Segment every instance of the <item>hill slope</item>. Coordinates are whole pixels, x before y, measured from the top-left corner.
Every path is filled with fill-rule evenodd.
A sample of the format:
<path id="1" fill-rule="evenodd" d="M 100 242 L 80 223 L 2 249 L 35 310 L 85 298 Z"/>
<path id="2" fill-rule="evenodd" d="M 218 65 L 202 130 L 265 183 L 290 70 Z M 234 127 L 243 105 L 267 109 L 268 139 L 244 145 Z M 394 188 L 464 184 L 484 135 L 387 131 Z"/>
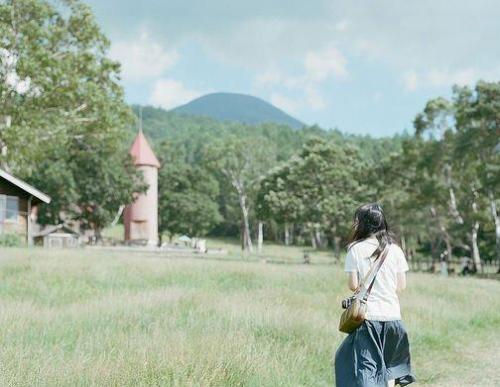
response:
<path id="1" fill-rule="evenodd" d="M 208 94 L 198 98 L 184 105 L 177 107 L 171 111 L 183 114 L 205 116 L 224 121 L 236 121 L 252 125 L 266 122 L 270 122 L 284 124 L 296 129 L 303 128 L 304 124 L 271 104 L 259 98 L 248 95 L 233 93 L 221 93 Z"/>

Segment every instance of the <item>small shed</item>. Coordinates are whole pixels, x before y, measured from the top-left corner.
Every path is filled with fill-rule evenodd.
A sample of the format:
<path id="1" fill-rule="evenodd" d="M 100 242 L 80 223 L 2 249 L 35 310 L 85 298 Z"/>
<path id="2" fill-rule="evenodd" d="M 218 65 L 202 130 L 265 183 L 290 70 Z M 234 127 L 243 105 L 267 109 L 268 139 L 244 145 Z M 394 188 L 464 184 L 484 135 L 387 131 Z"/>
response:
<path id="1" fill-rule="evenodd" d="M 48 248 L 74 248 L 80 246 L 80 235 L 69 227 L 63 224 L 48 226 L 41 231 L 34 235 L 34 244 Z"/>

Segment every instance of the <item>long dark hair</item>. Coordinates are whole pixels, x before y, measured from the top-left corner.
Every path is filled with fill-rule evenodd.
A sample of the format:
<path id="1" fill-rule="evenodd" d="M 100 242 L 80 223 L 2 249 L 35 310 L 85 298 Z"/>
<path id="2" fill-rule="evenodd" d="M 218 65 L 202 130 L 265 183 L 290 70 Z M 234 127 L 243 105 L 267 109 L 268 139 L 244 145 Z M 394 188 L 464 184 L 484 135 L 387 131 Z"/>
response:
<path id="1" fill-rule="evenodd" d="M 379 245 L 372 255 L 372 257 L 377 257 L 383 250 L 387 244 L 395 243 L 395 239 L 389 228 L 386 218 L 381 206 L 376 203 L 370 203 L 361 206 L 355 211 L 353 224 L 351 229 L 351 233 L 349 239 L 349 247 L 356 243 L 369 237 L 376 237 L 379 243 Z"/>

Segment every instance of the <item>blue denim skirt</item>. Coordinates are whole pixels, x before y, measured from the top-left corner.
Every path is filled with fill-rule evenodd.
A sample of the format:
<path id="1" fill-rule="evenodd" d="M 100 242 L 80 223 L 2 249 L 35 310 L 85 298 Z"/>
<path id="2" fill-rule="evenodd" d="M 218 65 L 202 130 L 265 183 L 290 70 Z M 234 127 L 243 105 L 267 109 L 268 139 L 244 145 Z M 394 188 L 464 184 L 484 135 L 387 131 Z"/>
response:
<path id="1" fill-rule="evenodd" d="M 381 321 L 365 320 L 361 326 L 347 336 L 335 353 L 334 367 L 336 387 L 386 387 L 387 381 L 395 379 L 395 385 L 405 386 L 415 381 L 415 378 L 411 371 L 409 342 L 406 330 L 401 320 L 389 321 Z"/>

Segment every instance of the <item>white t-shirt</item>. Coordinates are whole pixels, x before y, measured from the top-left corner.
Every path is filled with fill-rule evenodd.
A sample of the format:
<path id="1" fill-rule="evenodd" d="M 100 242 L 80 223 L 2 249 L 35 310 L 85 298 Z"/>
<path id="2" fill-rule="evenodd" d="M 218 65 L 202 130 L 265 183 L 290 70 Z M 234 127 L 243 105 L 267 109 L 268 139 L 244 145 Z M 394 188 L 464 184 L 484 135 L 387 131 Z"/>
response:
<path id="1" fill-rule="evenodd" d="M 409 268 L 403 252 L 399 246 L 395 244 L 391 244 L 386 258 L 377 275 L 367 302 L 367 308 L 366 319 L 383 321 L 400 320 L 401 316 L 398 296 L 396 292 L 397 284 L 397 272 L 407 272 Z M 360 280 L 364 279 L 375 259 L 370 257 L 378 246 L 378 241 L 375 237 L 371 237 L 353 244 L 348 250 L 345 262 L 345 272 L 358 272 Z"/>

